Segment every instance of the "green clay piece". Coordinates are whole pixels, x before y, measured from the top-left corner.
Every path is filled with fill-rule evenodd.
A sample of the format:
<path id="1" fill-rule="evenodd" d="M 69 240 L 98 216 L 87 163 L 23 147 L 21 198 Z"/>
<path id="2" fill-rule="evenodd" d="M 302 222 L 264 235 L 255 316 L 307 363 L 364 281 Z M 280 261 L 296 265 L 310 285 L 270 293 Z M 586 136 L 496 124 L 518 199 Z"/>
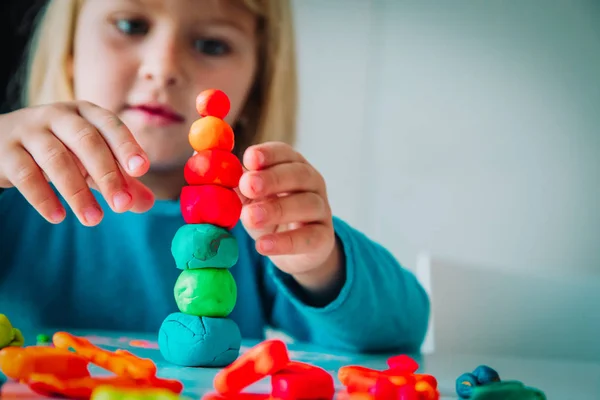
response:
<path id="1" fill-rule="evenodd" d="M 232 274 L 228 269 L 210 268 L 183 270 L 175 284 L 174 290 L 175 298 L 179 310 L 183 313 L 197 316 L 214 317 L 227 317 L 232 311 L 236 303 L 237 297 L 237 286 Z"/>
<path id="2" fill-rule="evenodd" d="M 19 329 L 13 328 L 8 318 L 4 314 L 0 314 L 0 349 L 10 346 L 18 347 L 22 347 L 24 344 L 24 337 Z"/>
<path id="3" fill-rule="evenodd" d="M 14 338 L 10 345 L 11 346 L 21 347 L 23 346 L 25 341 L 24 338 L 24 337 L 19 329 L 15 328 L 13 330 L 14 334 Z"/>
<path id="4" fill-rule="evenodd" d="M 36 338 L 36 342 L 39 344 L 45 344 L 50 343 L 50 339 L 49 335 L 43 334 L 38 334 Z"/>
<path id="5" fill-rule="evenodd" d="M 471 400 L 546 400 L 545 394 L 541 391 L 535 388 L 527 387 L 522 383 L 518 381 L 506 381 L 502 382 L 496 382 L 475 387 L 472 392 Z"/>
<path id="6" fill-rule="evenodd" d="M 231 268 L 237 263 L 239 255 L 237 240 L 230 232 L 223 228 L 209 224 L 186 224 L 179 228 L 172 241 L 171 250 L 177 268 L 182 270 L 208 268 Z"/>

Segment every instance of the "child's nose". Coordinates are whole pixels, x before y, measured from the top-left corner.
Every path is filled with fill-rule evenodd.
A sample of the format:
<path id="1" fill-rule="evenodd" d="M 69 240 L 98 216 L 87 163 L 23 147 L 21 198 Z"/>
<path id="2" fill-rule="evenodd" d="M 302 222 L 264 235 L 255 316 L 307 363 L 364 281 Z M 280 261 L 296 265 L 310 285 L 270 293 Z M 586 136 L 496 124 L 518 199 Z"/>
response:
<path id="1" fill-rule="evenodd" d="M 178 59 L 177 54 L 178 50 L 172 46 L 166 45 L 154 49 L 151 54 L 147 54 L 143 60 L 139 70 L 140 77 L 146 81 L 150 81 L 161 86 L 176 86 L 181 84 L 184 79 L 183 72 L 181 68 L 181 63 Z"/>

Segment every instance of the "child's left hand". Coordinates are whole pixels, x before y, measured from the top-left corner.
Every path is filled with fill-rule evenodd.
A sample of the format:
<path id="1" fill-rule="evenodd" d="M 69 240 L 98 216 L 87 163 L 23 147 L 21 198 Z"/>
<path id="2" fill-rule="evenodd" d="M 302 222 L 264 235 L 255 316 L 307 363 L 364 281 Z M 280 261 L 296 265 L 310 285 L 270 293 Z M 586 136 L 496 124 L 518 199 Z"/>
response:
<path id="1" fill-rule="evenodd" d="M 320 291 L 336 285 L 341 269 L 341 251 L 334 232 L 331 209 L 327 197 L 325 181 L 319 172 L 300 154 L 287 144 L 276 142 L 270 142 L 249 147 L 243 156 L 243 163 L 246 169 L 239 182 L 239 191 L 244 205 L 241 216 L 241 221 L 250 235 L 256 242 L 256 248 L 259 253 L 269 257 L 278 268 L 294 277 L 302 285 L 309 290 Z"/>

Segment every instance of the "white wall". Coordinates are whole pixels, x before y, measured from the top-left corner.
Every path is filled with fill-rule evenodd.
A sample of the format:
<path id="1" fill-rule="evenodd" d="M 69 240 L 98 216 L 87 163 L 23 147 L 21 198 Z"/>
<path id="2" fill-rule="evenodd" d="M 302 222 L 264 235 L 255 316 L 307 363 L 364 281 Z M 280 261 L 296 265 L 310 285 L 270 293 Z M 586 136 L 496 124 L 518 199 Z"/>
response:
<path id="1" fill-rule="evenodd" d="M 475 1 L 295 0 L 301 87 L 299 148 L 327 178 L 333 211 L 387 246 L 406 266 L 413 268 L 417 254 L 425 249 L 441 256 L 502 268 L 563 270 L 599 273 L 600 269 L 600 5 L 595 0 Z"/>

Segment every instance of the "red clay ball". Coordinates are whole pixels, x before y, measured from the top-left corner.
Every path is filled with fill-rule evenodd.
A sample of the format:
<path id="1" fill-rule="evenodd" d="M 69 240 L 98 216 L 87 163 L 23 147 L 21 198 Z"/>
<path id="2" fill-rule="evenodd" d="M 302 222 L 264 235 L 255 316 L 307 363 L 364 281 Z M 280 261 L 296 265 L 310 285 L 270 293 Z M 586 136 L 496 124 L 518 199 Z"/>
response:
<path id="1" fill-rule="evenodd" d="M 182 215 L 187 224 L 210 224 L 230 230 L 236 225 L 241 215 L 242 207 L 242 203 L 237 193 L 232 189 L 217 185 L 201 185 L 199 186 L 184 186 L 181 191 L 180 204 Z"/>
<path id="2" fill-rule="evenodd" d="M 230 188 L 234 188 L 238 186 L 241 177 L 243 173 L 243 168 L 239 159 L 233 154 L 227 151 L 216 149 L 200 151 L 191 157 L 184 167 L 184 178 L 189 185 L 200 185 L 215 184 Z"/>
<path id="3" fill-rule="evenodd" d="M 196 108 L 198 113 L 202 116 L 213 116 L 222 119 L 229 113 L 230 107 L 230 102 L 227 95 L 223 91 L 216 89 L 210 89 L 201 92 L 196 99 Z"/>

